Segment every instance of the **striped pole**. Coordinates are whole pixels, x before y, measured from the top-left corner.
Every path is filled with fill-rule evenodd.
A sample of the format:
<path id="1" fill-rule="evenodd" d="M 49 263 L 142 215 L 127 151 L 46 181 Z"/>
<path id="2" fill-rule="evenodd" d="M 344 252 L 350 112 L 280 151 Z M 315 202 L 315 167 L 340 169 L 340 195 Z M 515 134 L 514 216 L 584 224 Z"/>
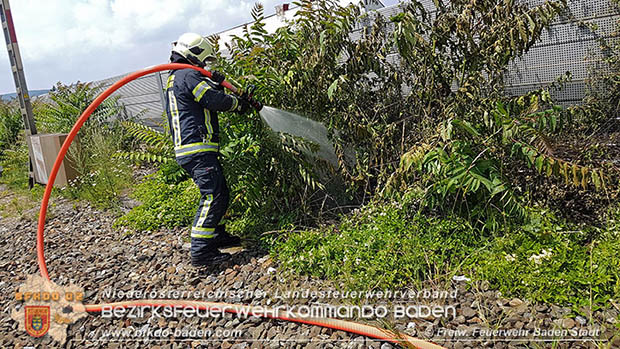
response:
<path id="1" fill-rule="evenodd" d="M 8 54 L 20 109 L 24 123 L 25 133 L 27 139 L 32 135 L 37 134 L 36 126 L 34 120 L 33 113 L 26 81 L 15 29 L 10 7 L 9 0 L 0 0 L 0 16 Z M 32 152 L 29 146 L 30 162 L 30 186 L 32 187 L 34 183 L 32 156 Z"/>

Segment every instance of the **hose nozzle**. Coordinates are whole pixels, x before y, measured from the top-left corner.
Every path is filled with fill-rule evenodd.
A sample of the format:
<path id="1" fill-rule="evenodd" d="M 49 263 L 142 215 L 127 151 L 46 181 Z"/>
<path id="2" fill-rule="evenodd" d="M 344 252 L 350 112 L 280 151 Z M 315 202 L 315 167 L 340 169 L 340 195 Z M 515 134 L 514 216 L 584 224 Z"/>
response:
<path id="1" fill-rule="evenodd" d="M 258 111 L 262 110 L 263 106 L 261 102 L 254 99 L 253 96 L 256 89 L 256 85 L 250 85 L 247 90 L 242 96 L 242 97 L 246 99 L 251 106 Z"/>

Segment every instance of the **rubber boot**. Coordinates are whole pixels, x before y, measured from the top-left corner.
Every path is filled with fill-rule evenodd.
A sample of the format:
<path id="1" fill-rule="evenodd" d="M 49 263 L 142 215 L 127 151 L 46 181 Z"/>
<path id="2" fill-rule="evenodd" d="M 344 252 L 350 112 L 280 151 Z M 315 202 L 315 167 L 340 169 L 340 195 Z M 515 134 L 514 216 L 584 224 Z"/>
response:
<path id="1" fill-rule="evenodd" d="M 225 231 L 225 225 L 218 225 L 215 230 L 215 233 L 218 235 L 213 239 L 213 243 L 216 248 L 223 248 L 227 247 L 238 246 L 241 244 L 241 240 L 239 237 L 231 235 Z"/>
<path id="2" fill-rule="evenodd" d="M 200 267 L 211 266 L 219 264 L 225 262 L 231 258 L 231 254 L 227 253 L 222 253 L 218 251 L 208 255 L 204 255 L 200 257 L 196 257 L 192 256 L 191 263 L 193 267 Z"/>
<path id="3" fill-rule="evenodd" d="M 195 267 L 200 267 L 214 265 L 221 263 L 231 258 L 231 255 L 227 253 L 222 253 L 218 250 L 214 240 L 215 238 L 206 239 L 204 238 L 191 238 L 191 264 Z"/>

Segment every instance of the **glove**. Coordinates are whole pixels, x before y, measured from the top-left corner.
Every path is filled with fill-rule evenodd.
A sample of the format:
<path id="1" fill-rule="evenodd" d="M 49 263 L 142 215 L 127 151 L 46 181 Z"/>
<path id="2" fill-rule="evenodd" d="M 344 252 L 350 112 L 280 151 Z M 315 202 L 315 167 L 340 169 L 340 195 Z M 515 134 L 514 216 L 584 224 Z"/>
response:
<path id="1" fill-rule="evenodd" d="M 252 97 L 256 89 L 255 85 L 250 85 L 247 90 L 246 90 L 241 94 L 241 98 L 245 99 L 250 105 L 250 106 L 258 111 L 261 111 L 263 107 L 262 103 L 261 103 Z"/>
<path id="2" fill-rule="evenodd" d="M 238 100 L 238 105 L 235 111 L 236 112 L 240 114 L 244 114 L 248 112 L 251 108 L 251 104 L 250 103 L 247 99 L 242 96 L 238 97 L 236 97 Z"/>
<path id="3" fill-rule="evenodd" d="M 225 75 L 219 72 L 220 71 L 213 70 L 211 73 L 211 80 L 217 84 L 218 84 L 218 88 L 223 89 L 223 85 L 222 87 L 221 84 L 225 79 Z"/>

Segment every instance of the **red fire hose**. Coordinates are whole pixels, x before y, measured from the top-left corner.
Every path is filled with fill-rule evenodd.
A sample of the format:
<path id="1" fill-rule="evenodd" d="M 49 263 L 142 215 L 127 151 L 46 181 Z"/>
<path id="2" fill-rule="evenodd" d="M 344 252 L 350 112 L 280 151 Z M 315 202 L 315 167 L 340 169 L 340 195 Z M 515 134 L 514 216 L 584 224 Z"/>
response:
<path id="1" fill-rule="evenodd" d="M 226 308 L 228 312 L 234 313 L 243 312 L 264 317 L 315 325 L 358 334 L 402 345 L 406 347 L 425 349 L 439 349 L 443 347 L 407 335 L 369 325 L 336 319 L 300 317 L 293 313 L 287 312 L 281 316 L 268 315 L 251 306 L 220 303 L 174 300 L 138 300 L 140 301 L 85 305 L 85 310 L 91 312 L 100 312 L 105 307 L 156 306 L 189 306 L 201 309 L 219 309 Z M 49 277 L 44 254 L 44 233 L 46 214 L 52 189 L 61 164 L 72 142 L 83 125 L 96 108 L 109 96 L 124 85 L 138 78 L 151 73 L 168 70 L 175 70 L 187 68 L 196 70 L 210 78 L 210 72 L 192 65 L 171 63 L 148 68 L 130 74 L 113 84 L 97 97 L 79 117 L 63 144 L 55 161 L 46 186 L 41 205 L 38 223 L 37 238 L 37 258 L 41 276 L 49 281 Z M 237 89 L 225 80 L 221 85 L 237 94 Z"/>

